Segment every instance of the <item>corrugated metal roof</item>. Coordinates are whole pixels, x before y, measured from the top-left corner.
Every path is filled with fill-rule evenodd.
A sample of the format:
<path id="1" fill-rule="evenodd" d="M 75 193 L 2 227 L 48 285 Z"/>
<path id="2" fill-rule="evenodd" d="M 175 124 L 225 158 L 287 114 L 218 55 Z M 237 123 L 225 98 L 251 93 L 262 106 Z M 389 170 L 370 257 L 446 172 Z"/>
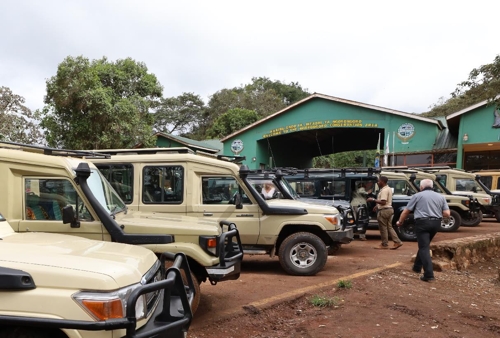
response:
<path id="1" fill-rule="evenodd" d="M 449 129 L 447 125 L 446 117 L 435 117 L 435 119 L 441 122 L 443 126 L 443 128 L 439 130 L 439 132 L 437 136 L 434 144 L 432 150 L 440 150 L 457 148 L 458 142 L 457 137 L 451 134 Z"/>
<path id="2" fill-rule="evenodd" d="M 213 144 L 210 144 L 207 142 L 198 141 L 183 137 L 166 133 L 160 132 L 159 132 L 154 135 L 159 136 L 173 140 L 177 142 L 186 146 L 191 147 L 197 148 L 204 151 L 212 153 L 217 153 L 221 150 L 222 146 L 219 148 Z"/>

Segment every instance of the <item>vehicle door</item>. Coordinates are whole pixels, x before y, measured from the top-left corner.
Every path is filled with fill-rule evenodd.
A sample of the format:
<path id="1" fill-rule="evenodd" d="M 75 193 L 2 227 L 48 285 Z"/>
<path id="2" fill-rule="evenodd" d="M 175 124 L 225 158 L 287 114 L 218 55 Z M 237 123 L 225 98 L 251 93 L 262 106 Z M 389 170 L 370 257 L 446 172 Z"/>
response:
<path id="1" fill-rule="evenodd" d="M 224 220 L 233 222 L 237 225 L 240 235 L 243 244 L 256 244 L 259 239 L 261 219 L 262 216 L 260 208 L 254 199 L 235 177 L 230 175 L 219 175 L 201 174 L 197 176 L 197 186 L 192 190 L 202 192 L 197 196 L 193 196 L 193 205 L 188 210 L 188 215 L 195 216 L 217 221 Z M 241 195 L 242 208 L 238 210 L 235 204 L 236 194 Z"/>
<path id="2" fill-rule="evenodd" d="M 46 232 L 57 233 L 81 236 L 86 238 L 98 240 L 103 240 L 103 227 L 100 221 L 88 202 L 80 191 L 76 187 L 74 181 L 67 178 L 41 177 L 34 177 L 26 176 L 23 180 L 24 197 L 23 206 L 23 218 L 19 223 L 18 232 Z M 62 209 L 68 205 L 72 206 L 79 218 L 80 222 L 79 227 L 73 227 L 69 224 L 63 224 L 62 217 Z"/>

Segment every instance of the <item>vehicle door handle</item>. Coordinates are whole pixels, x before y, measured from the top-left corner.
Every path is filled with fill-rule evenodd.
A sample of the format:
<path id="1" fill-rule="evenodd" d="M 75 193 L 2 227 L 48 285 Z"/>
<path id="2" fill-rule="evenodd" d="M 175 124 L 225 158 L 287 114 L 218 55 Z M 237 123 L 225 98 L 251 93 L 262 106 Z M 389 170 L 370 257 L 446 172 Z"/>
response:
<path id="1" fill-rule="evenodd" d="M 204 212 L 203 215 L 206 216 L 213 216 L 213 213 Z"/>
<path id="2" fill-rule="evenodd" d="M 236 215 L 236 217 L 254 217 L 254 215 L 252 214 L 238 214 L 240 215 Z"/>

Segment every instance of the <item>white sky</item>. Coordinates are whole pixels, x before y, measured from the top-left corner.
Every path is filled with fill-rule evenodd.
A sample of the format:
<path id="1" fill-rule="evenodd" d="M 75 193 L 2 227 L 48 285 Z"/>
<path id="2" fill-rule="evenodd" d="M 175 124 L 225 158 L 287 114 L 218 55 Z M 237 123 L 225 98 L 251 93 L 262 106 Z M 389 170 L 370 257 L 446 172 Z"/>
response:
<path id="1" fill-rule="evenodd" d="M 208 97 L 219 90 L 250 83 L 252 77 L 263 76 L 284 82 L 298 82 L 311 93 L 315 92 L 408 112 L 423 113 L 442 96 L 448 98 L 458 83 L 466 79 L 472 69 L 491 62 L 500 51 L 499 22 L 500 0 L 452 0 L 389 1 L 383 0 L 334 1 L 258 0 L 247 1 L 187 0 L 170 1 L 136 0 L 2 0 L 0 4 L 0 86 L 6 86 L 26 99 L 26 105 L 33 110 L 42 108 L 46 80 L 56 74 L 58 64 L 68 56 L 83 56 L 93 60 L 105 56 L 112 61 L 129 57 L 146 64 L 150 72 L 156 75 L 164 88 L 164 97 L 178 96 L 185 92 L 194 92 L 208 102 Z"/>

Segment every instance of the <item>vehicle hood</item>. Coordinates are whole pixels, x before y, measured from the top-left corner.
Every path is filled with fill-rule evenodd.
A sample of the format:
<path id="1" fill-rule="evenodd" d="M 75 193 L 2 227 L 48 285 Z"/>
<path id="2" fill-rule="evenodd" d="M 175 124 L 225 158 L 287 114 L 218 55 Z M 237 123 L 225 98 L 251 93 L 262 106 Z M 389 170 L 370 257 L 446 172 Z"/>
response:
<path id="1" fill-rule="evenodd" d="M 331 204 L 327 205 L 320 204 L 322 205 L 308 203 L 301 200 L 277 199 L 266 200 L 269 206 L 274 207 L 287 207 L 302 208 L 307 210 L 309 214 L 338 214 L 338 210 L 332 205 L 332 201 L 327 201 Z"/>
<path id="2" fill-rule="evenodd" d="M 481 205 L 482 204 L 491 204 L 491 200 L 492 200 L 491 196 L 488 194 L 480 193 L 476 193 L 469 191 L 452 191 L 452 194 L 456 195 L 460 195 L 465 196 L 465 195 L 469 196 L 469 195 L 473 197 L 473 198 L 477 198 Z"/>
<path id="3" fill-rule="evenodd" d="M 156 234 L 179 235 L 208 236 L 219 236 L 222 232 L 220 225 L 214 221 L 196 217 L 152 212 L 130 211 L 126 214 L 122 213 L 116 215 L 116 222 L 120 225 L 124 225 L 124 232 L 128 233 L 143 234 Z"/>
<path id="4" fill-rule="evenodd" d="M 157 260 L 156 256 L 149 250 L 142 247 L 115 243 L 96 241 L 74 236 L 48 233 L 14 233 L 2 236 L 0 243 L 0 266 L 8 267 L 22 270 L 31 274 L 37 287 L 43 287 L 85 290 L 112 290 L 140 282 L 141 278 L 154 264 Z"/>

